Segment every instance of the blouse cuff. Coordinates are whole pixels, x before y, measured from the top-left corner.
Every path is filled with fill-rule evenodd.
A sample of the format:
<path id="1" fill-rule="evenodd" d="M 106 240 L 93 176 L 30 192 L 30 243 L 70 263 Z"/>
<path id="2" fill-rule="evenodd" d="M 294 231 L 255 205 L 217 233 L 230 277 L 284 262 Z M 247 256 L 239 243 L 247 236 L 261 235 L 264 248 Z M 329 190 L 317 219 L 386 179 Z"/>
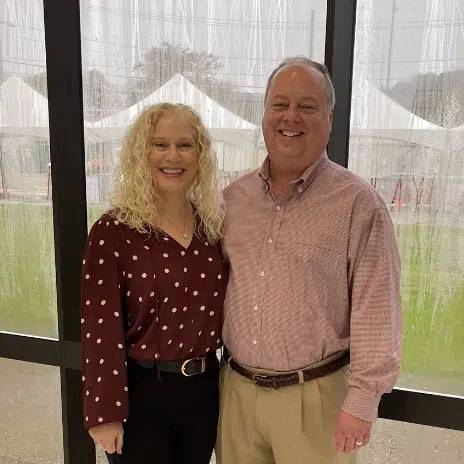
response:
<path id="1" fill-rule="evenodd" d="M 101 415 L 97 412 L 96 414 L 90 415 L 84 417 L 84 425 L 87 430 L 93 427 L 107 423 L 118 422 L 123 423 L 127 422 L 127 418 L 123 412 L 113 412 L 109 414 L 101 414 Z"/>

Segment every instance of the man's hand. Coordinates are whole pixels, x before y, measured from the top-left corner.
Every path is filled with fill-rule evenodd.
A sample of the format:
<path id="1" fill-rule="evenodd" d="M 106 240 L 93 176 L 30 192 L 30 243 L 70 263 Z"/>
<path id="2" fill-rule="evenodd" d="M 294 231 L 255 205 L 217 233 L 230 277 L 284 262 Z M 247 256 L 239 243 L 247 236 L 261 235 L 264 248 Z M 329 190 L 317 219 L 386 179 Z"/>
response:
<path id="1" fill-rule="evenodd" d="M 113 422 L 111 423 L 103 424 L 93 427 L 89 429 L 89 433 L 96 445 L 101 446 L 107 453 L 112 454 L 115 452 L 122 455 L 123 437 L 123 428 L 121 422 Z"/>
<path id="2" fill-rule="evenodd" d="M 337 452 L 342 452 L 349 453 L 365 445 L 369 442 L 372 425 L 372 423 L 355 417 L 343 411 L 341 411 L 337 418 L 335 434 L 336 448 Z"/>

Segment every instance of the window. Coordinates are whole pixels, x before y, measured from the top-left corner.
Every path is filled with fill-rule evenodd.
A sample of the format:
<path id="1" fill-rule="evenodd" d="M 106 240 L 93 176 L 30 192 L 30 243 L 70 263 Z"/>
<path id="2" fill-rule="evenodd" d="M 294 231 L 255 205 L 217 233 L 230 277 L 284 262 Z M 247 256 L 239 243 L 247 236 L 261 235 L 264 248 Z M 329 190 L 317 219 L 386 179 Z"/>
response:
<path id="1" fill-rule="evenodd" d="M 384 199 L 395 225 L 402 261 L 402 290 L 405 330 L 403 370 L 399 386 L 438 392 L 464 395 L 464 286 L 463 282 L 464 268 L 464 172 L 463 113 L 464 91 L 462 85 L 464 74 L 462 25 L 463 13 L 459 1 L 450 0 L 443 2 L 390 1 L 381 3 L 364 0 L 358 0 L 353 85 L 349 167 L 368 181 Z"/>
<path id="2" fill-rule="evenodd" d="M 0 245 L 0 331 L 16 332 L 57 338 L 57 323 L 52 210 L 51 171 L 49 149 L 48 109 L 42 1 L 20 3 L 9 1 L 0 10 Z"/>
<path id="3" fill-rule="evenodd" d="M 86 144 L 87 197 L 89 205 L 89 223 L 93 222 L 110 199 L 113 177 L 118 165 L 122 137 L 129 124 L 145 106 L 161 101 L 180 102 L 192 105 L 201 115 L 213 138 L 222 187 L 238 175 L 257 167 L 266 156 L 260 133 L 264 92 L 268 76 L 284 57 L 303 54 L 320 61 L 324 59 L 326 7 L 325 2 L 284 0 L 240 0 L 232 2 L 225 0 L 211 0 L 200 2 L 181 0 L 130 4 L 113 0 L 102 6 L 100 1 L 81 0 L 81 15 L 84 103 L 84 113 L 87 127 Z"/>

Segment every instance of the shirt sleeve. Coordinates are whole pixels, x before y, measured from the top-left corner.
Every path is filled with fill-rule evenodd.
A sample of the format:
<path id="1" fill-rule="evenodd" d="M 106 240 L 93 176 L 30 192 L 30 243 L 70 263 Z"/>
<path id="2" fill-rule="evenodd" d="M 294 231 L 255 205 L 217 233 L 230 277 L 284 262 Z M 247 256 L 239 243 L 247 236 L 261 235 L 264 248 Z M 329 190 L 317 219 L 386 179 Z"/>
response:
<path id="1" fill-rule="evenodd" d="M 400 262 L 395 237 L 394 228 L 388 212 L 384 206 L 374 208 L 360 205 L 360 212 L 352 222 L 350 238 L 348 270 L 351 296 L 350 341 L 351 367 L 348 381 L 349 389 L 342 410 L 354 416 L 371 422 L 376 419 L 379 402 L 382 394 L 390 392 L 396 383 L 399 374 L 402 339 L 402 319 L 400 299 Z M 365 211 L 372 211 L 367 217 Z"/>
<path id="2" fill-rule="evenodd" d="M 92 227 L 84 252 L 82 270 L 81 317 L 82 351 L 82 372 L 84 415 L 84 426 L 88 428 L 104 423 L 115 422 L 126 422 L 128 415 L 127 367 L 121 297 L 121 285 L 119 281 L 118 265 L 119 253 L 112 235 L 113 221 L 102 219 Z"/>

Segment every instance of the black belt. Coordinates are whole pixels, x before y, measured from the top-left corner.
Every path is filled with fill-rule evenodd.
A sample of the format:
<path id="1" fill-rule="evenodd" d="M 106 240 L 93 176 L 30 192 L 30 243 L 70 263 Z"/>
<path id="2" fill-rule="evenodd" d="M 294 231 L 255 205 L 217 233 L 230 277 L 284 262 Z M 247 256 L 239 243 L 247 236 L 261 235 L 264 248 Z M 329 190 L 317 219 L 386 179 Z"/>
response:
<path id="1" fill-rule="evenodd" d="M 325 364 L 312 368 L 305 369 L 300 371 L 302 374 L 302 379 L 300 380 L 300 375 L 298 372 L 286 374 L 268 375 L 258 374 L 247 369 L 239 364 L 231 358 L 227 350 L 224 350 L 224 359 L 230 366 L 236 372 L 252 381 L 259 386 L 276 389 L 281 387 L 288 386 L 300 383 L 300 381 L 309 381 L 334 373 L 343 367 L 349 364 L 350 360 L 350 352 L 348 351 L 338 358 Z"/>
<path id="2" fill-rule="evenodd" d="M 133 364 L 137 366 L 149 369 L 153 368 L 163 372 L 181 374 L 187 377 L 203 373 L 207 370 L 218 365 L 218 360 L 215 353 L 213 352 L 202 358 L 198 357 L 185 360 L 165 361 L 139 361 L 131 358 L 129 364 Z"/>

